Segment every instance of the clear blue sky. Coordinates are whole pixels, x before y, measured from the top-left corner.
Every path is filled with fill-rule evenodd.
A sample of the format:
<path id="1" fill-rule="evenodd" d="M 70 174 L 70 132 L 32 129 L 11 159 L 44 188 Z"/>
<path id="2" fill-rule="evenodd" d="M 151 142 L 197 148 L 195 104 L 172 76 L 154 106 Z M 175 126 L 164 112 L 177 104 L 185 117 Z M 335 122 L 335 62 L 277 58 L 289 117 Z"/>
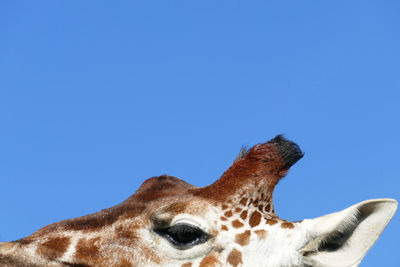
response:
<path id="1" fill-rule="evenodd" d="M 14 240 L 30 234 L 42 226 L 62 219 L 80 216 L 117 204 L 132 194 L 146 178 L 166 173 L 179 177 L 197 186 L 204 186 L 216 180 L 232 162 L 241 146 L 266 141 L 280 133 L 297 142 L 306 153 L 279 185 L 275 193 L 276 210 L 282 218 L 296 220 L 315 217 L 342 209 L 357 202 L 371 198 L 391 197 L 400 200 L 400 120 L 400 3 L 396 1 L 175 1 L 0 1 L 0 241 Z M 398 266 L 398 239 L 400 235 L 400 221 L 398 213 L 360 266 Z"/>

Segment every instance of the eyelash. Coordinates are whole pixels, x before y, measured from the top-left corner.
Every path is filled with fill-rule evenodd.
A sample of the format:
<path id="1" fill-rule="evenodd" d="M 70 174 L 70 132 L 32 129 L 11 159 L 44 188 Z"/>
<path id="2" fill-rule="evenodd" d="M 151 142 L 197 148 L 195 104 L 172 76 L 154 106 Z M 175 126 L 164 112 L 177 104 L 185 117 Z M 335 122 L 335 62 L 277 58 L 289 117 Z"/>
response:
<path id="1" fill-rule="evenodd" d="M 197 227 L 187 224 L 180 223 L 170 227 L 161 229 L 154 229 L 155 232 L 164 238 L 168 241 L 174 246 L 178 249 L 185 250 L 206 242 L 210 239 L 210 235 L 209 235 Z"/>

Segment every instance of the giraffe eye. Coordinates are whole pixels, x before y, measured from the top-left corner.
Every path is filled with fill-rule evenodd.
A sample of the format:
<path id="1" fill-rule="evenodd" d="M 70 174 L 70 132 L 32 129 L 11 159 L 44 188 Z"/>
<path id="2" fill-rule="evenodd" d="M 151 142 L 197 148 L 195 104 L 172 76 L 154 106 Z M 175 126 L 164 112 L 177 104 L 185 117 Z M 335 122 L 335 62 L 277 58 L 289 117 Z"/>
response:
<path id="1" fill-rule="evenodd" d="M 186 224 L 177 224 L 173 226 L 163 229 L 155 229 L 154 231 L 158 234 L 166 239 L 173 245 L 178 249 L 183 250 L 188 249 L 196 245 L 204 243 L 209 240 L 210 236 L 199 228 Z"/>

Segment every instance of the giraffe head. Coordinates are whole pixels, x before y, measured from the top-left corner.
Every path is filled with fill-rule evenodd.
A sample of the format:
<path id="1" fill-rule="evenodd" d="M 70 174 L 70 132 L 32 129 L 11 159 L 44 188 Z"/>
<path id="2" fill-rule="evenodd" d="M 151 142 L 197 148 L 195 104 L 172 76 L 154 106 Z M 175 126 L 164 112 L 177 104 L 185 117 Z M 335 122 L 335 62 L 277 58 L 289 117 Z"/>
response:
<path id="1" fill-rule="evenodd" d="M 397 208 L 397 201 L 390 199 L 380 199 L 364 201 L 339 212 L 312 219 L 307 219 L 300 222 L 291 222 L 281 219 L 275 214 L 272 197 L 273 191 L 278 182 L 287 172 L 289 168 L 303 156 L 300 147 L 280 135 L 266 143 L 257 145 L 247 151 L 243 150 L 230 168 L 214 183 L 206 187 L 198 188 L 174 177 L 164 175 L 146 180 L 134 195 L 118 205 L 87 216 L 63 221 L 46 226 L 28 237 L 12 242 L 0 243 L 0 266 L 68 266 L 72 267 L 103 266 L 180 266 L 184 267 L 231 266 L 357 266 L 393 216 Z"/>

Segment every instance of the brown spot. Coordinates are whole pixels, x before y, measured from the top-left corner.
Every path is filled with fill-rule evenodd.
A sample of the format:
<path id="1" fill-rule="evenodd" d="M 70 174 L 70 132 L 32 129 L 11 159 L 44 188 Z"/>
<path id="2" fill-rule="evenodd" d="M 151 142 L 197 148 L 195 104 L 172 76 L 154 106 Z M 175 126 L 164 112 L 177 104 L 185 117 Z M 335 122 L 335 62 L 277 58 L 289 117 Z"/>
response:
<path id="1" fill-rule="evenodd" d="M 258 211 L 254 211 L 251 215 L 250 218 L 249 223 L 251 227 L 255 227 L 256 226 L 260 223 L 261 219 L 261 215 Z"/>
<path id="2" fill-rule="evenodd" d="M 97 243 L 100 239 L 99 237 L 95 237 L 97 238 L 87 239 L 83 238 L 79 240 L 77 245 L 76 248 L 75 257 L 81 260 L 83 259 L 84 260 L 88 262 L 98 259 L 99 255 L 99 246 Z"/>
<path id="3" fill-rule="evenodd" d="M 192 267 L 192 263 L 185 263 L 180 267 Z"/>
<path id="4" fill-rule="evenodd" d="M 241 212 L 242 209 L 240 208 L 236 208 L 234 212 L 237 213 Z"/>
<path id="5" fill-rule="evenodd" d="M 249 202 L 248 205 L 249 206 L 253 203 L 253 199 L 251 197 Z"/>
<path id="6" fill-rule="evenodd" d="M 226 225 L 222 225 L 221 228 L 221 230 L 228 231 L 229 230 L 227 226 Z"/>
<path id="7" fill-rule="evenodd" d="M 267 235 L 267 231 L 263 230 L 257 230 L 255 231 L 254 231 L 257 235 L 259 238 L 260 239 L 265 239 Z"/>
<path id="8" fill-rule="evenodd" d="M 248 198 L 242 198 L 239 203 L 244 206 L 247 204 Z"/>
<path id="9" fill-rule="evenodd" d="M 267 219 L 266 222 L 267 224 L 272 226 L 273 225 L 277 223 L 278 221 L 274 219 Z"/>
<path id="10" fill-rule="evenodd" d="M 249 211 L 245 210 L 241 212 L 243 213 L 240 214 L 240 219 L 241 217 L 244 221 L 247 217 L 248 212 Z"/>
<path id="11" fill-rule="evenodd" d="M 118 267 L 132 267 L 132 265 L 128 260 L 123 258 L 118 264 Z"/>
<path id="12" fill-rule="evenodd" d="M 265 208 L 265 212 L 270 212 L 270 204 L 267 204 Z"/>
<path id="13" fill-rule="evenodd" d="M 224 214 L 224 216 L 229 217 L 231 217 L 233 215 L 232 211 L 228 210 L 230 211 L 226 211 Z"/>
<path id="14" fill-rule="evenodd" d="M 219 218 L 223 221 L 226 221 L 229 220 L 225 217 L 222 216 Z"/>
<path id="15" fill-rule="evenodd" d="M 250 232 L 251 231 L 247 230 L 246 231 L 240 234 L 237 234 L 235 237 L 235 242 L 241 245 L 242 246 L 244 246 L 248 244 L 249 242 L 250 236 Z"/>
<path id="16" fill-rule="evenodd" d="M 122 238 L 132 240 L 137 240 L 138 238 L 134 233 L 131 228 L 123 227 L 125 226 L 121 225 L 117 227 L 116 226 L 115 232 L 118 237 L 118 238 Z"/>
<path id="17" fill-rule="evenodd" d="M 232 226 L 235 228 L 239 228 L 243 226 L 244 224 L 239 221 L 239 220 L 235 220 L 232 222 Z"/>
<path id="18" fill-rule="evenodd" d="M 286 228 L 290 229 L 294 228 L 294 227 L 293 223 L 289 222 L 283 222 L 281 225 L 282 228 Z"/>
<path id="19" fill-rule="evenodd" d="M 262 212 L 263 212 L 263 205 L 259 205 L 258 208 L 259 211 Z"/>
<path id="20" fill-rule="evenodd" d="M 212 267 L 217 266 L 218 263 L 219 265 L 219 262 L 217 258 L 213 255 L 209 255 L 204 258 L 203 259 L 200 263 L 199 267 Z"/>
<path id="21" fill-rule="evenodd" d="M 253 203 L 254 207 L 257 207 L 259 201 L 258 197 Z"/>
<path id="22" fill-rule="evenodd" d="M 222 204 L 222 210 L 224 210 L 228 208 L 228 206 L 224 204 Z"/>
<path id="23" fill-rule="evenodd" d="M 234 248 L 230 253 L 227 258 L 228 263 L 232 265 L 233 267 L 237 267 L 238 265 L 243 263 L 242 259 L 242 255 L 240 251 Z"/>
<path id="24" fill-rule="evenodd" d="M 51 238 L 50 238 L 46 241 L 38 246 L 37 251 L 37 253 L 42 255 L 46 258 L 52 260 L 56 259 L 64 255 L 65 252 L 70 244 L 70 238 L 68 237 L 53 237 Z"/>

